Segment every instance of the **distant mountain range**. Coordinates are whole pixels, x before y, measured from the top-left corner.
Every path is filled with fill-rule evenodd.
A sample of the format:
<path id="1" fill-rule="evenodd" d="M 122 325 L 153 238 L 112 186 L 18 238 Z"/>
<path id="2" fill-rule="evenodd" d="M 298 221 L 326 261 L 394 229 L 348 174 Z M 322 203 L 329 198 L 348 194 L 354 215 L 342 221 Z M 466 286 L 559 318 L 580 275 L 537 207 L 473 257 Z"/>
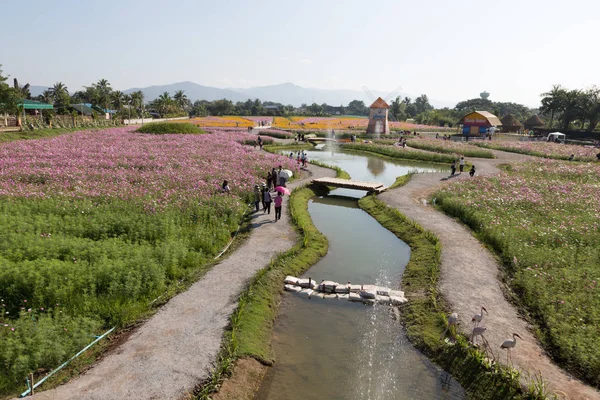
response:
<path id="1" fill-rule="evenodd" d="M 301 104 L 324 103 L 335 106 L 342 105 L 346 106 L 351 100 L 362 100 L 369 106 L 374 100 L 361 90 L 352 90 L 336 89 L 328 90 L 324 89 L 306 88 L 291 83 L 287 83 L 249 88 L 220 88 L 205 86 L 192 82 L 187 81 L 172 84 L 151 86 L 142 88 L 132 88 L 122 91 L 127 94 L 139 90 L 144 93 L 146 101 L 152 101 L 165 91 L 172 95 L 179 90 L 183 90 L 190 101 L 203 100 L 212 101 L 222 99 L 227 99 L 234 102 L 258 99 L 262 101 L 270 101 L 289 105 L 300 106 Z M 430 103 L 435 107 L 454 107 L 455 103 L 437 100 L 429 98 Z M 48 87 L 40 86 L 30 86 L 31 96 L 36 96 L 42 93 Z M 378 91 L 371 91 L 374 96 L 386 99 L 389 93 Z M 407 96 L 413 99 L 418 96 L 399 93 L 400 96 Z"/>

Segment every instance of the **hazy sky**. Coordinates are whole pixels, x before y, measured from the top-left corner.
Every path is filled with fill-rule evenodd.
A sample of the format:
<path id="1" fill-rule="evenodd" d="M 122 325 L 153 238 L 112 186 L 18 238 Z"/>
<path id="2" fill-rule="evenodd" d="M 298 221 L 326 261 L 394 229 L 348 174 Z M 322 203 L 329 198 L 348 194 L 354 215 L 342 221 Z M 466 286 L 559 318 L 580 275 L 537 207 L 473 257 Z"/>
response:
<path id="1" fill-rule="evenodd" d="M 476 97 L 484 90 L 490 91 L 492 100 L 520 102 L 532 106 L 539 104 L 539 95 L 557 83 L 576 89 L 600 84 L 600 0 L 505 0 L 501 1 L 463 0 L 380 1 L 328 0 L 277 1 L 123 0 L 84 1 L 80 0 L 29 0 L 0 2 L 0 62 L 5 73 L 35 85 L 50 85 L 61 80 L 72 91 L 105 77 L 116 89 L 189 81 L 216 87 L 245 87 L 292 82 L 305 87 L 350 89 L 359 90 L 364 84 L 373 90 L 391 91 L 400 85 L 404 93 L 423 94 L 435 99 L 453 101 Z"/>

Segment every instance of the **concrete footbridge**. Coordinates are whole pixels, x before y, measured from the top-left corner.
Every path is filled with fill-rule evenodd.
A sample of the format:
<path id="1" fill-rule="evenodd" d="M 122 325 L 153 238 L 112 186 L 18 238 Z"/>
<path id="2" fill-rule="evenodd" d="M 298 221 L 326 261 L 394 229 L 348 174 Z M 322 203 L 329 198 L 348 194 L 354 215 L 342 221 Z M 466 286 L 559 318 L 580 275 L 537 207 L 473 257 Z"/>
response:
<path id="1" fill-rule="evenodd" d="M 388 188 L 383 184 L 378 182 L 356 181 L 358 180 L 334 178 L 326 178 L 317 178 L 310 181 L 314 184 L 317 184 L 327 186 L 365 191 L 373 193 L 381 193 Z"/>

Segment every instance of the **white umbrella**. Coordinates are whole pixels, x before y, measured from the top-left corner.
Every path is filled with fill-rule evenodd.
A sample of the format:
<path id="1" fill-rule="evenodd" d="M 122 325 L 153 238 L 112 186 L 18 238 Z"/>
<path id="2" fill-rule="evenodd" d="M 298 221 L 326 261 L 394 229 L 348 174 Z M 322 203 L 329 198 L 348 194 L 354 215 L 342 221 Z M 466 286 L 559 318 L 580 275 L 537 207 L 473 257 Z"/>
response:
<path id="1" fill-rule="evenodd" d="M 286 179 L 290 179 L 293 175 L 292 171 L 285 169 L 280 172 L 280 177 L 286 176 Z"/>

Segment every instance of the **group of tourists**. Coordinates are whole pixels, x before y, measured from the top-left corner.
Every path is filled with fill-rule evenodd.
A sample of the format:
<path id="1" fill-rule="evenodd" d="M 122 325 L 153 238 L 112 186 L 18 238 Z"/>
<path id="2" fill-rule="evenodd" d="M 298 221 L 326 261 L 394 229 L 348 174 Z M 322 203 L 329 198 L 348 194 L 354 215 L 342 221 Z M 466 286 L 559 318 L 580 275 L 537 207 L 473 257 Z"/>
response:
<path id="1" fill-rule="evenodd" d="M 254 187 L 254 200 L 256 212 L 260 212 L 260 206 L 262 203 L 263 214 L 270 214 L 271 208 L 271 203 L 274 203 L 275 217 L 275 221 L 278 221 L 281 217 L 281 212 L 283 200 L 283 192 L 277 192 L 277 194 L 271 194 L 271 191 L 264 182 L 262 184 L 260 187 L 257 183 Z"/>
<path id="2" fill-rule="evenodd" d="M 260 205 L 262 205 L 263 214 L 270 214 L 271 210 L 271 203 L 274 203 L 275 217 L 275 221 L 281 220 L 281 213 L 283 201 L 283 192 L 289 177 L 284 171 L 281 165 L 279 165 L 278 169 L 272 168 L 272 170 L 267 172 L 266 181 L 260 185 L 256 184 L 254 187 L 254 201 L 256 213 L 260 211 Z M 273 194 L 270 192 L 277 192 Z"/>
<path id="3" fill-rule="evenodd" d="M 463 173 L 464 171 L 465 162 L 464 157 L 461 156 L 458 163 L 459 169 L 459 175 Z M 456 168 L 457 164 L 455 159 L 451 164 L 450 169 L 451 167 L 451 176 L 455 176 L 456 172 Z M 475 175 L 476 170 L 474 165 L 473 164 L 468 174 L 472 177 Z"/>
<path id="4" fill-rule="evenodd" d="M 406 138 L 402 137 L 401 136 L 396 144 L 396 145 L 405 148 L 407 144 L 407 142 Z"/>
<path id="5" fill-rule="evenodd" d="M 308 158 L 307 154 L 303 151 L 298 151 L 296 156 L 297 164 L 306 169 Z M 289 158 L 289 159 L 293 160 L 294 158 L 294 153 L 290 151 Z"/>
<path id="6" fill-rule="evenodd" d="M 300 141 L 304 142 L 305 140 L 305 134 L 301 133 L 297 133 L 294 137 L 294 141 L 296 142 Z"/>

